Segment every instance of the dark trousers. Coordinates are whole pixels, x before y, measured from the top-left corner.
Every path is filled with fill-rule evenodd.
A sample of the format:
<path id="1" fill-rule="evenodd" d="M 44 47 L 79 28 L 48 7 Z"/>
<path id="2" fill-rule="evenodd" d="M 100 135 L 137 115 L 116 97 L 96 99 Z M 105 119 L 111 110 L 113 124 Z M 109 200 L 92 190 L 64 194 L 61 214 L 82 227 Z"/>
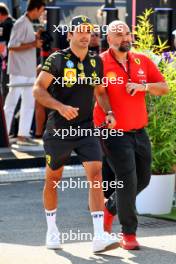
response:
<path id="1" fill-rule="evenodd" d="M 9 144 L 8 139 L 7 131 L 6 126 L 5 117 L 3 107 L 3 102 L 2 97 L 0 92 L 0 148 L 3 147 L 8 147 Z"/>
<path id="2" fill-rule="evenodd" d="M 107 184 L 106 188 L 103 188 L 104 197 L 107 199 L 113 194 L 115 190 L 114 186 L 115 185 L 111 186 L 111 182 L 115 181 L 115 173 L 113 169 L 114 168 L 111 168 L 107 160 L 106 156 L 103 157 L 102 174 L 103 182 L 106 182 Z"/>
<path id="3" fill-rule="evenodd" d="M 6 71 L 7 70 L 2 70 L 1 73 L 1 93 L 3 101 L 3 106 L 5 101 L 5 100 L 9 90 L 7 86 L 7 85 L 9 82 L 9 76 Z"/>
<path id="4" fill-rule="evenodd" d="M 106 206 L 110 212 L 114 215 L 118 214 L 119 221 L 122 226 L 122 232 L 128 234 L 135 234 L 137 229 L 137 218 L 135 208 L 135 203 L 137 194 L 143 190 L 149 183 L 151 175 L 151 147 L 147 132 L 143 129 L 135 132 L 125 132 L 123 136 L 109 136 L 108 139 L 102 139 L 102 146 L 105 153 L 110 166 L 114 168 L 116 181 L 123 181 L 123 188 L 119 188 L 118 184 L 113 194 L 109 198 L 106 204 Z"/>

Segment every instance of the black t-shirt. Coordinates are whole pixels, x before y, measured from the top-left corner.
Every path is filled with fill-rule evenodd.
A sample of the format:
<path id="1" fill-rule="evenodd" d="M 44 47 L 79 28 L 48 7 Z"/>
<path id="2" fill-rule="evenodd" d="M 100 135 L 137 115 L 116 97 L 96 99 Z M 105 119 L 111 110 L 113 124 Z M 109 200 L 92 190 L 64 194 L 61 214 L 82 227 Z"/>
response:
<path id="1" fill-rule="evenodd" d="M 91 53 L 99 54 L 100 52 L 100 47 L 98 46 L 94 47 L 89 47 L 89 51 L 93 52 Z"/>
<path id="2" fill-rule="evenodd" d="M 2 41 L 6 42 L 6 44 L 7 46 L 9 41 L 12 28 L 15 21 L 13 18 L 9 17 L 4 21 L 5 22 L 0 23 L 0 33 L 1 31 L 0 38 L 1 43 Z"/>
<path id="3" fill-rule="evenodd" d="M 93 103 L 94 89 L 95 85 L 101 84 L 101 81 L 103 77 L 103 64 L 101 58 L 97 55 L 88 52 L 84 60 L 82 62 L 69 48 L 62 51 L 56 52 L 49 56 L 44 65 L 42 70 L 52 74 L 55 78 L 48 89 L 49 93 L 56 99 L 64 104 L 79 108 L 79 115 L 75 119 L 68 121 L 57 112 L 59 111 L 51 110 L 49 114 L 46 127 L 49 129 L 55 128 L 57 129 L 71 127 L 69 126 L 75 127 L 79 126 L 82 128 L 93 128 L 93 114 L 92 116 L 93 108 Z"/>
<path id="4" fill-rule="evenodd" d="M 6 46 L 8 46 L 8 41 L 9 43 L 12 28 L 15 21 L 12 17 L 8 17 L 4 22 L 0 23 L 0 42 L 5 42 Z M 3 61 L 4 59 L 7 64 L 8 56 L 8 48 L 7 51 L 7 56 L 3 58 Z"/>

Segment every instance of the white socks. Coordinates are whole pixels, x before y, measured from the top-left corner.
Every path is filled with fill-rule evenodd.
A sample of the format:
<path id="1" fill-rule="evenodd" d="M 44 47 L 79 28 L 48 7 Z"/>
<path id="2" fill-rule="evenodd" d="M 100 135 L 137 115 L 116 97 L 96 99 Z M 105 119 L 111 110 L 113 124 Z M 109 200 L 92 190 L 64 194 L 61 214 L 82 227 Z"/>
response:
<path id="1" fill-rule="evenodd" d="M 56 228 L 57 228 L 56 223 L 56 209 L 49 211 L 51 210 L 46 210 L 45 208 L 46 218 L 47 222 L 48 230 L 52 230 Z"/>
<path id="2" fill-rule="evenodd" d="M 103 233 L 104 233 L 104 212 L 102 211 L 96 211 L 91 213 L 93 221 L 94 235 L 99 235 Z M 48 229 L 49 230 L 55 230 L 57 228 L 56 223 L 56 209 L 52 210 L 45 210 L 47 223 Z"/>
<path id="3" fill-rule="evenodd" d="M 99 235 L 103 233 L 104 233 L 104 212 L 102 211 L 96 211 L 91 213 L 93 221 L 94 235 Z"/>

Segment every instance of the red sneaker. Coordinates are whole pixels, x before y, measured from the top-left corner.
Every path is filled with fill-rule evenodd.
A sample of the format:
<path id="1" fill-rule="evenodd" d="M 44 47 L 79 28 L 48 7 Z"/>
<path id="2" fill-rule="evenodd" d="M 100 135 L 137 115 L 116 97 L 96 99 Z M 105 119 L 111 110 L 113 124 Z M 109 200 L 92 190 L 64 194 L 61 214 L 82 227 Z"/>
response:
<path id="1" fill-rule="evenodd" d="M 136 235 L 134 234 L 124 234 L 123 233 L 122 238 L 120 242 L 120 245 L 123 249 L 128 250 L 136 250 L 140 249 L 140 246 L 137 240 L 136 239 Z"/>
<path id="2" fill-rule="evenodd" d="M 113 222 L 115 218 L 115 216 L 110 213 L 106 207 L 105 206 L 104 213 L 104 231 L 109 232 L 107 233 L 111 233 L 112 232 L 112 228 Z"/>

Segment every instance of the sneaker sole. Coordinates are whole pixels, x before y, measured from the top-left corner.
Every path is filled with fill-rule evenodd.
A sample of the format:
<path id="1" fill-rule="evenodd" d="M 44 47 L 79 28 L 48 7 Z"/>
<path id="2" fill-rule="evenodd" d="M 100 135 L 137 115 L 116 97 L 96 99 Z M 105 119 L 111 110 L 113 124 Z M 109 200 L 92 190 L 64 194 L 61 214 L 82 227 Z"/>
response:
<path id="1" fill-rule="evenodd" d="M 46 245 L 47 249 L 61 249 L 61 245 Z"/>
<path id="2" fill-rule="evenodd" d="M 120 247 L 120 243 L 118 242 L 114 242 L 116 243 L 111 244 L 103 249 L 98 251 L 94 251 L 94 253 L 100 253 L 108 251 L 113 250 L 119 247 Z"/>
<path id="3" fill-rule="evenodd" d="M 125 250 L 140 250 L 140 246 L 130 247 L 126 247 L 122 245 L 119 246 Z"/>

